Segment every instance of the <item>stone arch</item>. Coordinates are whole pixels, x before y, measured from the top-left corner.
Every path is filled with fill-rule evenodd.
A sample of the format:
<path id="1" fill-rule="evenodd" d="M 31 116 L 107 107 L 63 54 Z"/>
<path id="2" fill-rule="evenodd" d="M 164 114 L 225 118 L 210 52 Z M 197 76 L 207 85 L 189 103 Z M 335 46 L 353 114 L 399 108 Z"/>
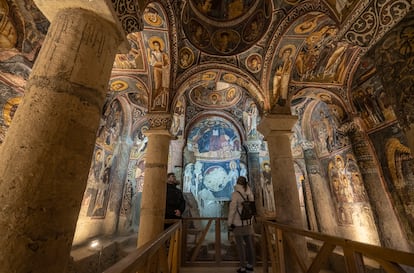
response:
<path id="1" fill-rule="evenodd" d="M 245 73 L 239 69 L 232 66 L 227 66 L 223 65 L 219 70 L 215 65 L 208 64 L 204 65 L 200 65 L 185 72 L 182 77 L 179 78 L 177 82 L 177 91 L 172 103 L 176 103 L 177 98 L 185 93 L 189 90 L 203 83 L 208 85 L 208 82 L 215 82 L 222 81 L 231 85 L 238 86 L 248 93 L 255 101 L 260 112 L 262 113 L 270 111 L 269 104 L 261 87 L 257 84 L 256 80 L 246 73 Z"/>

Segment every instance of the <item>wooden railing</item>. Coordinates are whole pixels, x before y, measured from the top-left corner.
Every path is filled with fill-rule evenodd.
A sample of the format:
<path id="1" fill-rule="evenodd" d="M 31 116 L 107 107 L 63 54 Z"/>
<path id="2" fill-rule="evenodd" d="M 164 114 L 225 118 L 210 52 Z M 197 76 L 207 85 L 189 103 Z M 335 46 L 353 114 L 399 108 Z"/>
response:
<path id="1" fill-rule="evenodd" d="M 258 225 L 263 224 L 262 233 L 256 236 L 261 247 L 259 262 L 262 267 L 263 273 L 287 273 L 291 265 L 292 259 L 302 273 L 315 273 L 320 272 L 324 265 L 328 264 L 333 255 L 341 257 L 344 265 L 341 272 L 354 273 L 366 273 L 368 266 L 374 265 L 380 272 L 395 273 L 414 272 L 414 254 L 366 244 L 346 239 L 294 228 L 271 221 L 258 221 Z M 212 266 L 235 265 L 237 261 L 237 256 L 227 258 L 223 257 L 224 250 L 229 251 L 233 250 L 231 234 L 227 233 L 226 218 L 188 218 L 175 223 L 162 233 L 160 237 L 133 251 L 127 256 L 102 273 L 135 273 L 162 272 L 179 273 L 180 266 Z M 307 247 L 296 249 L 297 245 L 294 240 L 299 237 L 304 239 L 308 246 L 312 245 L 317 252 L 312 261 L 308 262 L 301 258 L 303 253 L 308 251 Z M 206 260 L 204 255 L 207 249 L 213 253 Z M 202 222 L 194 226 L 194 221 Z M 337 270 L 330 268 L 333 272 Z M 287 251 L 290 256 L 286 256 Z M 187 241 L 191 238 L 192 242 Z"/>
<path id="2" fill-rule="evenodd" d="M 361 273 L 366 272 L 367 267 L 364 262 L 368 260 L 373 261 L 385 272 L 392 273 L 414 272 L 414 254 L 366 244 L 354 241 L 299 229 L 269 221 L 263 221 L 264 235 L 263 242 L 266 242 L 268 255 L 271 265 L 271 269 L 273 273 L 286 273 L 286 266 L 287 268 L 285 253 L 286 248 L 289 248 L 290 252 L 295 259 L 302 272 L 307 273 L 313 273 L 320 272 L 322 265 L 327 263 L 334 250 L 339 251 L 344 258 L 346 272 L 351 273 Z M 295 249 L 294 243 L 289 235 L 299 235 L 319 241 L 321 245 L 316 256 L 310 264 L 306 265 L 304 261 L 299 258 L 304 249 Z M 269 272 L 269 267 L 266 261 L 263 265 L 263 272 Z"/>
<path id="3" fill-rule="evenodd" d="M 181 232 L 182 226 L 181 221 L 176 221 L 175 223 L 162 233 L 160 237 L 152 241 L 133 251 L 124 258 L 103 272 L 104 273 L 134 273 L 138 272 L 142 273 L 155 272 L 161 272 L 178 273 L 180 268 L 181 252 Z"/>
<path id="4" fill-rule="evenodd" d="M 193 218 L 183 218 L 182 257 L 182 266 L 207 266 L 212 265 L 217 266 L 230 265 L 228 266 L 236 265 L 238 260 L 235 247 L 231 243 L 231 239 L 227 227 L 227 218 L 221 217 L 197 217 Z"/>

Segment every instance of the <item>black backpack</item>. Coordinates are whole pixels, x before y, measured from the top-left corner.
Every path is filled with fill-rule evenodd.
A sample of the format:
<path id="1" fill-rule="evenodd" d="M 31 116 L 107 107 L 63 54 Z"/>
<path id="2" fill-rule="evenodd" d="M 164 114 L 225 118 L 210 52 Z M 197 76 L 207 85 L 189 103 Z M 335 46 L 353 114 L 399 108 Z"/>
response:
<path id="1" fill-rule="evenodd" d="M 242 211 L 240 212 L 238 211 L 239 214 L 242 221 L 251 220 L 256 214 L 256 209 L 255 202 L 253 201 L 249 201 L 248 198 L 248 194 L 246 199 L 239 191 L 237 191 L 242 197 L 244 201 L 242 203 Z"/>

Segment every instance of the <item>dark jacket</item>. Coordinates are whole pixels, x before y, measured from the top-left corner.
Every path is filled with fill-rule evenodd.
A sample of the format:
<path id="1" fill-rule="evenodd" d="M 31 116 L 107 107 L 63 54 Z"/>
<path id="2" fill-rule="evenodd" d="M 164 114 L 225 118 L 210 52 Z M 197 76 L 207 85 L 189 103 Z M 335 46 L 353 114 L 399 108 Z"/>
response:
<path id="1" fill-rule="evenodd" d="M 174 211 L 177 209 L 180 210 L 181 214 L 184 212 L 186 203 L 183 194 L 181 190 L 176 187 L 176 185 L 167 183 L 167 187 L 166 206 L 165 219 L 177 219 L 182 218 L 177 216 L 176 216 Z"/>

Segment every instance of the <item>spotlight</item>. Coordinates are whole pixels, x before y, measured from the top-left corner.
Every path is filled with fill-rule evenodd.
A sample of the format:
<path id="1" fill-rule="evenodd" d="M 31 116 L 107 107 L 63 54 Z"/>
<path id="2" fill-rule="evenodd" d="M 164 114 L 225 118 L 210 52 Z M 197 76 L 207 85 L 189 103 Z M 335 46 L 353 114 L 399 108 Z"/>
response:
<path id="1" fill-rule="evenodd" d="M 91 240 L 90 247 L 90 248 L 95 249 L 99 248 L 100 246 L 100 241 L 98 240 L 93 240 L 92 242 Z"/>

